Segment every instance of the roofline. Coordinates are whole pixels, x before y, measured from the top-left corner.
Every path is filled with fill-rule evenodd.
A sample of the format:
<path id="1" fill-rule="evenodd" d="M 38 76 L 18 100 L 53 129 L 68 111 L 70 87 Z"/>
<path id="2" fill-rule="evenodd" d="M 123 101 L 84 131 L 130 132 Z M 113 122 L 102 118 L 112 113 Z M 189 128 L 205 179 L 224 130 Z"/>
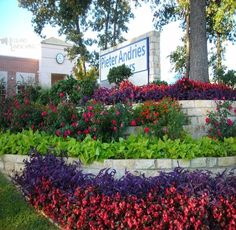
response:
<path id="1" fill-rule="evenodd" d="M 0 55 L 0 58 L 11 59 L 19 59 L 23 60 L 22 59 L 26 60 L 30 60 L 33 61 L 31 60 L 35 61 L 39 61 L 39 59 L 34 58 L 20 57 L 14 56 Z"/>

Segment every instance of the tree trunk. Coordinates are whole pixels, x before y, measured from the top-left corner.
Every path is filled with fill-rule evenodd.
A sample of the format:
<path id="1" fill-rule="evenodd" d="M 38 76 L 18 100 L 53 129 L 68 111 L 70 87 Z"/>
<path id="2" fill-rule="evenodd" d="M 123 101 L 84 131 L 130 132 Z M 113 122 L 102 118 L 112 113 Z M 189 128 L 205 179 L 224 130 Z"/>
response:
<path id="1" fill-rule="evenodd" d="M 85 55 L 86 48 L 85 45 L 84 46 L 81 33 L 80 26 L 80 19 L 78 15 L 77 19 L 76 28 L 78 34 L 80 35 L 78 39 L 78 43 L 81 48 L 83 47 L 83 51 L 80 54 L 80 61 L 82 62 L 84 74 L 86 74 L 86 70 Z"/>
<path id="2" fill-rule="evenodd" d="M 118 16 L 117 18 L 118 11 L 117 13 L 118 7 L 118 1 L 120 0 L 116 0 L 115 4 L 114 15 L 113 31 L 112 46 L 114 46 L 116 45 L 116 36 L 117 24 Z"/>
<path id="3" fill-rule="evenodd" d="M 220 33 L 217 32 L 217 40 L 216 44 L 217 52 L 217 70 L 220 70 L 222 67 L 222 54 L 221 41 L 221 37 Z"/>
<path id="4" fill-rule="evenodd" d="M 205 12 L 206 8 L 206 0 L 190 0 L 190 79 L 197 80 L 205 82 L 209 82 L 208 63 L 207 43 L 206 30 L 206 16 Z"/>
<path id="5" fill-rule="evenodd" d="M 106 50 L 108 46 L 108 29 L 110 21 L 111 6 L 111 1 L 109 5 L 108 7 L 109 7 L 107 11 L 107 13 L 105 25 L 105 40 L 104 49 Z"/>
<path id="6" fill-rule="evenodd" d="M 190 64 L 190 48 L 189 44 L 190 36 L 190 17 L 189 12 L 187 12 L 186 19 L 186 45 L 185 43 L 186 47 L 186 61 L 185 59 L 186 66 L 186 73 L 185 77 L 189 78 Z"/>

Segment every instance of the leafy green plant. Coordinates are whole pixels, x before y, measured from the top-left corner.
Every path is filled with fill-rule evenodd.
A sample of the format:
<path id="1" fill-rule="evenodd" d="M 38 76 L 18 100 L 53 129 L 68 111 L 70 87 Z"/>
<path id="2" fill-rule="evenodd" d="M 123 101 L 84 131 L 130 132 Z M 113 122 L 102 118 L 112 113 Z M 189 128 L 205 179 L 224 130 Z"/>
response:
<path id="1" fill-rule="evenodd" d="M 108 73 L 107 78 L 110 84 L 115 83 L 118 87 L 122 81 L 129 78 L 132 74 L 132 72 L 130 68 L 124 64 L 116 67 L 111 68 Z"/>
<path id="2" fill-rule="evenodd" d="M 44 132 L 34 132 L 31 130 L 24 130 L 23 132 L 15 134 L 9 132 L 1 133 L 0 138 L 0 154 L 27 154 L 33 147 L 45 155 L 49 150 L 56 155 L 60 155 L 61 152 L 65 152 L 69 156 L 79 158 L 85 165 L 97 161 L 101 161 L 105 159 L 151 159 L 162 158 L 185 159 L 192 159 L 196 157 L 219 157 L 236 155 L 236 138 L 230 137 L 231 138 L 226 138 L 222 141 L 216 140 L 206 137 L 195 140 L 188 136 L 182 139 L 177 139 L 173 140 L 165 136 L 161 139 L 159 138 L 140 135 L 136 136 L 132 135 L 125 139 L 121 138 L 117 141 L 115 141 L 108 143 L 98 140 L 94 140 L 89 134 L 83 141 L 78 141 L 74 138 L 69 137 L 65 138 L 49 135 Z"/>
<path id="3" fill-rule="evenodd" d="M 216 101 L 216 110 L 214 111 L 208 112 L 206 120 L 205 120 L 208 127 L 208 133 L 209 137 L 216 138 L 222 140 L 226 137 L 236 136 L 236 122 L 232 121 L 229 117 L 231 114 L 231 110 L 233 110 L 232 106 L 232 102 L 228 101 Z M 236 110 L 233 111 L 236 112 Z"/>

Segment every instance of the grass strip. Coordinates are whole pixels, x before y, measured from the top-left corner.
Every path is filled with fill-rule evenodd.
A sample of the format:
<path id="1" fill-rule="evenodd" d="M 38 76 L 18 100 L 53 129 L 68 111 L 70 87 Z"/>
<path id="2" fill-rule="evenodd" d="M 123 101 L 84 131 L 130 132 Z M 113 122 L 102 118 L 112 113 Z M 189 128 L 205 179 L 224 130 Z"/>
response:
<path id="1" fill-rule="evenodd" d="M 0 230 L 54 230 L 59 229 L 51 223 L 44 217 L 40 215 L 27 203 L 23 197 L 17 190 L 13 184 L 7 180 L 7 178 L 0 172 Z"/>

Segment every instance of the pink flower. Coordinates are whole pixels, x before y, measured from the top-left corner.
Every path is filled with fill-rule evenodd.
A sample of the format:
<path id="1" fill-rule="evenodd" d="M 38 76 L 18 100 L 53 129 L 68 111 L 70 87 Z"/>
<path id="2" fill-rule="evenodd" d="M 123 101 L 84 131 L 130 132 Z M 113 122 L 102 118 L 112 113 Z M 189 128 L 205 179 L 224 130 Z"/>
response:
<path id="1" fill-rule="evenodd" d="M 92 138 L 95 140 L 97 140 L 97 137 L 95 136 Z"/>
<path id="2" fill-rule="evenodd" d="M 144 130 L 145 133 L 149 133 L 150 129 L 147 127 L 145 127 Z"/>
<path id="3" fill-rule="evenodd" d="M 90 111 L 93 110 L 93 106 L 89 106 L 86 108 Z"/>
<path id="4" fill-rule="evenodd" d="M 130 124 L 132 126 L 136 126 L 136 121 L 134 120 L 132 120 Z"/>
<path id="5" fill-rule="evenodd" d="M 234 109 L 234 113 L 236 114 L 236 109 Z"/>
<path id="6" fill-rule="evenodd" d="M 233 126 L 233 121 L 231 119 L 227 119 L 227 123 L 229 126 Z"/>
<path id="7" fill-rule="evenodd" d="M 207 124 L 211 122 L 209 121 L 211 121 L 209 117 L 206 117 L 205 121 Z"/>
<path id="8" fill-rule="evenodd" d="M 117 131 L 117 127 L 114 126 L 113 129 L 114 133 L 115 132 Z"/>
<path id="9" fill-rule="evenodd" d="M 120 112 L 118 111 L 116 111 L 116 116 L 119 116 L 120 114 Z"/>

